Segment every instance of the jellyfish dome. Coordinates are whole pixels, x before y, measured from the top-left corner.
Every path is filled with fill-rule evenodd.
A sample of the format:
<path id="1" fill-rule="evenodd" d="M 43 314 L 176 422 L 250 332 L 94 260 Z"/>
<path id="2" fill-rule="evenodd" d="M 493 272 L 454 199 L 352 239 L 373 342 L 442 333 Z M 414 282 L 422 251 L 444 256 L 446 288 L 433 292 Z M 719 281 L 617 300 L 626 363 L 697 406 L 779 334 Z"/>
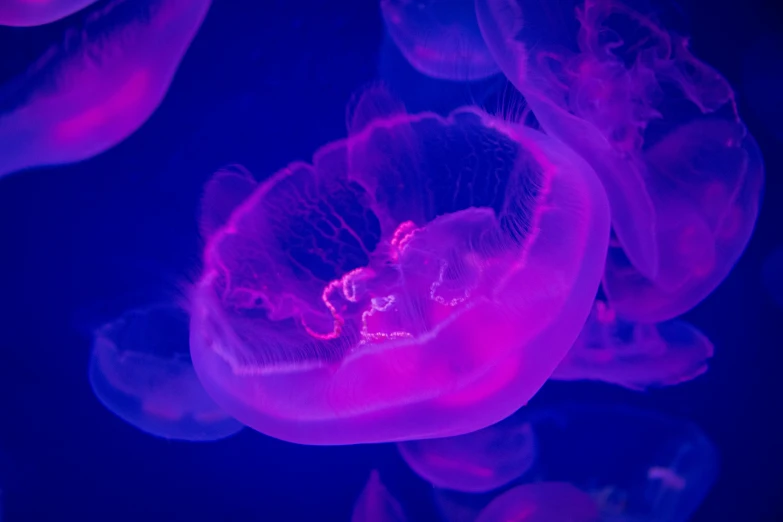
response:
<path id="1" fill-rule="evenodd" d="M 476 19 L 473 0 L 381 0 L 380 5 L 388 33 L 400 51 L 413 68 L 425 75 L 444 80 L 468 81 L 483 79 L 500 71 L 485 44 Z"/>
<path id="2" fill-rule="evenodd" d="M 606 382 L 634 390 L 642 391 L 649 388 L 671 386 L 689 381 L 705 373 L 708 369 L 707 362 L 714 354 L 714 346 L 708 338 L 693 326 L 681 320 L 673 320 L 655 324 L 636 323 L 619 318 L 613 309 L 604 301 L 597 300 L 593 310 L 575 344 L 552 375 L 552 380 L 590 380 Z"/>
<path id="3" fill-rule="evenodd" d="M 355 502 L 351 519 L 351 522 L 405 522 L 408 520 L 401 505 L 398 501 L 389 491 L 383 483 L 377 470 L 373 470 L 370 475 L 366 484 L 360 495 Z"/>
<path id="4" fill-rule="evenodd" d="M 534 422 L 534 431 L 540 443 L 535 464 L 539 476 L 548 481 L 568 482 L 591 495 L 598 505 L 602 520 L 645 522 L 684 522 L 689 520 L 712 486 L 719 470 L 715 447 L 701 430 L 691 423 L 640 409 L 594 404 L 567 404 L 552 408 L 550 417 L 537 415 L 544 422 Z"/>
<path id="5" fill-rule="evenodd" d="M 197 441 L 209 441 L 227 437 L 241 430 L 243 426 L 223 412 L 205 392 L 193 369 L 188 350 L 188 317 L 185 311 L 173 305 L 161 304 L 144 308 L 131 310 L 118 319 L 102 327 L 96 332 L 89 370 L 89 379 L 95 395 L 106 408 L 126 422 L 147 433 L 164 438 Z"/>
<path id="6" fill-rule="evenodd" d="M 517 486 L 499 496 L 490 503 L 477 517 L 476 522 L 506 522 L 510 521 L 521 522 L 599 522 L 600 518 L 598 508 L 591 497 L 571 484 L 554 482 L 544 482 Z"/>
<path id="7" fill-rule="evenodd" d="M 0 25 L 17 26 L 33 26 L 46 24 L 58 20 L 78 11 L 95 2 L 95 0 L 5 0 L 0 5 Z"/>
<path id="8" fill-rule="evenodd" d="M 420 476 L 438 488 L 450 489 L 470 493 L 481 493 L 499 488 L 523 476 L 531 467 L 535 459 L 536 447 L 532 425 L 516 416 L 511 416 L 499 423 L 475 432 L 453 437 L 409 441 L 398 443 L 398 449 L 405 462 Z"/>
<path id="9" fill-rule="evenodd" d="M 209 239 L 204 256 L 204 270 L 192 294 L 191 351 L 195 369 L 208 392 L 228 413 L 256 430 L 281 439 L 306 444 L 348 444 L 449 436 L 471 432 L 504 419 L 537 392 L 576 339 L 595 297 L 608 243 L 609 217 L 604 191 L 588 164 L 570 150 L 535 130 L 507 124 L 472 108 L 461 108 L 444 118 L 437 115 L 378 111 L 375 117 L 353 117 L 364 123 L 346 139 L 326 145 L 315 153 L 312 164 L 296 162 L 271 176 L 234 210 L 226 224 Z M 356 103 L 357 111 L 390 106 L 386 103 Z"/>
<path id="10" fill-rule="evenodd" d="M 743 253 L 756 223 L 765 173 L 759 148 L 738 115 L 734 93 L 725 78 L 690 52 L 687 39 L 667 31 L 652 13 L 640 11 L 620 0 L 596 0 L 553 2 L 530 0 L 475 0 L 476 11 L 483 36 L 501 69 L 522 93 L 542 128 L 584 157 L 600 177 L 610 201 L 615 239 L 611 244 L 603 286 L 611 305 L 625 318 L 651 323 L 669 320 L 693 308 L 719 285 Z"/>

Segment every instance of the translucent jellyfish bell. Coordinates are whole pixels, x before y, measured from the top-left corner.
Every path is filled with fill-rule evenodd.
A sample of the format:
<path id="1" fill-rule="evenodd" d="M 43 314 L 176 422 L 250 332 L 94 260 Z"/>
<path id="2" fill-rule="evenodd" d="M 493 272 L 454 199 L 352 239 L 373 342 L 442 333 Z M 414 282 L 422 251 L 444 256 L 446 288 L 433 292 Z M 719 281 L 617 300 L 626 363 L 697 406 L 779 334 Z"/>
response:
<path id="1" fill-rule="evenodd" d="M 552 409 L 549 422 L 534 423 L 534 431 L 540 443 L 535 466 L 543 480 L 568 482 L 591 495 L 600 508 L 601 520 L 645 522 L 684 522 L 689 520 L 710 489 L 717 475 L 718 466 L 715 447 L 694 424 L 643 410 L 599 405 L 565 405 Z"/>
<path id="2" fill-rule="evenodd" d="M 94 393 L 104 406 L 123 420 L 143 431 L 163 438 L 197 441 L 208 441 L 227 437 L 241 430 L 243 426 L 223 412 L 205 392 L 193 369 L 188 350 L 188 316 L 183 310 L 172 305 L 163 304 L 130 311 L 96 331 L 89 371 L 89 378 Z"/>
<path id="3" fill-rule="evenodd" d="M 408 62 L 421 73 L 438 79 L 464 81 L 478 80 L 498 73 L 499 69 L 485 44 L 476 20 L 473 0 L 380 0 L 381 9 L 388 33 Z"/>
<path id="4" fill-rule="evenodd" d="M 151 2 L 111 2 L 90 14 L 79 30 L 69 31 L 61 44 L 52 48 L 25 73 L 0 89 L 0 176 L 31 167 L 76 162 L 92 157 L 118 144 L 138 129 L 162 102 L 181 60 L 198 30 L 210 6 L 210 0 L 155 0 Z"/>
<path id="5" fill-rule="evenodd" d="M 651 387 L 671 386 L 691 380 L 706 372 L 708 359 L 712 357 L 715 348 L 709 339 L 688 323 L 676 320 L 655 324 L 634 323 L 620 319 L 606 303 L 598 300 L 578 339 L 550 378 L 557 380 L 593 380 L 606 382 L 641 391 Z"/>
<path id="6" fill-rule="evenodd" d="M 487 492 L 503 486 L 523 476 L 531 467 L 535 459 L 536 446 L 532 425 L 517 416 L 512 416 L 494 425 L 471 433 L 452 437 L 402 442 L 398 444 L 399 452 L 408 465 L 420 476 L 436 487 L 471 493 Z"/>
<path id="7" fill-rule="evenodd" d="M 65 17 L 80 10 L 97 0 L 4 0 L 0 5 L 0 25 L 15 26 L 33 26 L 46 24 Z"/>
<path id="8" fill-rule="evenodd" d="M 517 486 L 507 491 L 492 501 L 477 517 L 476 522 L 552 522 L 557 521 L 566 522 L 600 522 L 599 512 L 595 503 L 589 495 L 570 484 L 557 482 L 543 482 Z"/>
<path id="9" fill-rule="evenodd" d="M 541 126 L 583 156 L 596 171 L 605 186 L 612 209 L 613 230 L 616 236 L 608 258 L 604 287 L 611 303 L 622 316 L 645 322 L 658 322 L 673 318 L 695 306 L 724 279 L 745 248 L 755 224 L 763 181 L 763 166 L 758 147 L 737 114 L 733 91 L 721 75 L 691 54 L 686 39 L 669 34 L 654 19 L 615 0 L 587 0 L 578 7 L 576 2 L 555 3 L 532 0 L 475 0 L 479 24 L 489 48 L 502 70 L 524 95 Z"/>
<path id="10" fill-rule="evenodd" d="M 205 250 L 203 274 L 195 289 L 190 341 L 194 365 L 207 390 L 226 411 L 253 428 L 277 438 L 308 444 L 349 444 L 455 435 L 473 431 L 503 419 L 525 402 L 541 387 L 577 336 L 591 306 L 605 258 L 609 223 L 607 203 L 599 181 L 580 157 L 535 130 L 511 126 L 469 107 L 443 118 L 433 114 L 394 114 L 352 119 L 371 122 L 349 138 L 324 146 L 314 155 L 313 164 L 294 163 L 266 180 L 236 209 L 224 227 L 212 236 Z M 380 104 L 357 103 L 367 111 Z"/>
<path id="11" fill-rule="evenodd" d="M 200 209 L 199 229 L 202 239 L 207 240 L 227 222 L 234 209 L 252 194 L 256 187 L 257 183 L 250 172 L 240 165 L 230 165 L 216 171 L 205 185 L 203 191 Z"/>
<path id="12" fill-rule="evenodd" d="M 371 473 L 365 486 L 355 503 L 351 519 L 351 522 L 406 522 L 407 518 L 400 503 L 393 497 L 381 480 L 377 470 L 373 470 Z"/>

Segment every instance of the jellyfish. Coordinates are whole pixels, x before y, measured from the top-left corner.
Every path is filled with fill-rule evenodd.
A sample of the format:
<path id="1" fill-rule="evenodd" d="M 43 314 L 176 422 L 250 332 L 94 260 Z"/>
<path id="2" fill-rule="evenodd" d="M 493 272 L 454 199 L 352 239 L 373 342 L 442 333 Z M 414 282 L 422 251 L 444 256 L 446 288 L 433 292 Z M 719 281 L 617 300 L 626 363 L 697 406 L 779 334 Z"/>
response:
<path id="1" fill-rule="evenodd" d="M 241 165 L 229 165 L 216 171 L 205 185 L 201 201 L 199 227 L 201 237 L 205 240 L 211 236 L 227 222 L 233 210 L 253 193 L 257 184 L 251 173 Z"/>
<path id="2" fill-rule="evenodd" d="M 611 205 L 613 234 L 603 285 L 610 302 L 620 316 L 653 324 L 673 318 L 696 306 L 725 278 L 745 248 L 756 222 L 765 168 L 757 145 L 738 115 L 732 89 L 719 73 L 695 57 L 689 49 L 687 39 L 667 33 L 652 17 L 636 11 L 618 0 L 587 0 L 571 12 L 559 4 L 529 0 L 475 0 L 479 24 L 488 47 L 502 70 L 523 94 L 542 128 L 584 157 L 602 180 Z"/>
<path id="3" fill-rule="evenodd" d="M 766 258 L 763 263 L 762 274 L 763 283 L 768 293 L 779 307 L 783 309 L 783 247 L 778 247 L 770 254 Z"/>
<path id="4" fill-rule="evenodd" d="M 597 300 L 593 310 L 576 342 L 550 378 L 554 380 L 592 380 L 610 383 L 634 390 L 643 391 L 652 387 L 672 386 L 694 379 L 707 371 L 707 360 L 712 357 L 714 348 L 709 339 L 695 328 L 684 321 L 674 320 L 656 324 L 635 323 L 618 318 L 615 312 L 603 301 Z"/>
<path id="5" fill-rule="evenodd" d="M 203 389 L 193 369 L 188 350 L 188 315 L 183 309 L 172 304 L 157 304 L 148 307 L 130 310 L 118 319 L 105 325 L 96 332 L 89 369 L 89 379 L 95 395 L 105 407 L 124 421 L 145 432 L 162 438 L 195 441 L 212 441 L 230 436 L 241 430 L 243 426 L 220 409 Z"/>
<path id="6" fill-rule="evenodd" d="M 211 236 L 204 251 L 204 268 L 192 294 L 191 353 L 198 376 L 218 404 L 244 424 L 271 436 L 304 444 L 348 444 L 449 436 L 471 432 L 504 419 L 537 392 L 576 339 L 596 293 L 608 243 L 609 215 L 605 194 L 595 174 L 579 156 L 536 130 L 506 124 L 473 108 L 458 109 L 445 118 L 431 113 L 401 114 L 395 104 L 358 101 L 350 121 L 363 122 L 347 139 L 328 144 L 315 153 L 312 164 L 296 161 L 267 179 L 232 213 L 226 225 Z M 357 115 L 356 111 L 378 111 L 377 117 Z"/>
<path id="7" fill-rule="evenodd" d="M 567 482 L 590 494 L 598 506 L 602 520 L 645 522 L 663 521 L 682 522 L 689 520 L 712 486 L 717 475 L 718 466 L 715 448 L 701 430 L 691 423 L 641 409 L 595 404 L 566 404 L 551 408 L 549 417 L 539 414 L 540 422 L 534 422 L 534 432 L 540 441 L 535 464 L 541 480 Z"/>
<path id="8" fill-rule="evenodd" d="M 401 505 L 391 494 L 381 480 L 377 470 L 373 470 L 371 473 L 365 486 L 355 503 L 351 519 L 351 522 L 405 522 L 407 518 Z"/>
<path id="9" fill-rule="evenodd" d="M 0 5 L 0 25 L 13 26 L 34 26 L 46 24 L 63 18 L 78 11 L 97 1 L 95 0 L 4 0 Z"/>
<path id="10" fill-rule="evenodd" d="M 400 51 L 413 68 L 425 75 L 444 80 L 471 81 L 486 78 L 499 72 L 499 68 L 486 46 L 477 23 L 474 9 L 473 0 L 380 0 L 381 10 L 388 33 Z"/>
<path id="11" fill-rule="evenodd" d="M 599 514 L 597 506 L 591 497 L 569 483 L 551 482 L 543 482 L 517 486 L 507 491 L 492 501 L 479 515 L 475 522 L 551 522 L 555 521 L 582 522 L 599 522 Z"/>
<path id="12" fill-rule="evenodd" d="M 410 468 L 423 478 L 438 488 L 474 493 L 487 492 L 501 487 L 523 476 L 531 467 L 535 458 L 536 446 L 532 425 L 516 416 L 511 416 L 501 422 L 478 431 L 454 437 L 409 441 L 398 443 L 399 452 Z"/>
<path id="13" fill-rule="evenodd" d="M 0 88 L 0 176 L 35 166 L 62 164 L 84 160 L 112 148 L 137 130 L 151 115 L 163 100 L 180 62 L 203 21 L 210 4 L 209 0 L 155 0 L 151 2 L 126 0 L 111 2 L 89 14 L 81 29 L 69 31 L 61 44 L 50 49 L 25 73 Z"/>

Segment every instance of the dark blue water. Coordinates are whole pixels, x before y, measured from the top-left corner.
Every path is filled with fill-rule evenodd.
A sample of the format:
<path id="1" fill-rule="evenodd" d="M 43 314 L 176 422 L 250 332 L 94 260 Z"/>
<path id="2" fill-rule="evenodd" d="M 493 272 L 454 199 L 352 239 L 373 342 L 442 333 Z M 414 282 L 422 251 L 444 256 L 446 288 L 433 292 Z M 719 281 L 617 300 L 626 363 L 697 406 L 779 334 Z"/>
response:
<path id="1" fill-rule="evenodd" d="M 404 466 L 393 446 L 305 447 L 281 442 L 247 430 L 230 439 L 205 445 L 155 439 L 130 427 L 104 409 L 92 395 L 87 379 L 91 327 L 131 306 L 146 304 L 157 291 L 198 270 L 199 243 L 195 218 L 201 187 L 215 169 L 227 163 L 242 163 L 262 178 L 294 159 L 307 159 L 319 145 L 344 135 L 344 107 L 353 90 L 376 76 L 383 27 L 375 1 L 305 2 L 217 0 L 184 61 L 164 104 L 136 134 L 109 152 L 79 164 L 29 172 L 0 180 L 0 475 L 5 521 L 123 521 L 158 520 L 253 521 L 346 520 L 371 468 L 376 467 L 415 520 L 436 520 L 428 486 Z M 781 375 L 783 371 L 783 312 L 764 291 L 760 275 L 764 257 L 783 242 L 783 143 L 773 137 L 783 123 L 763 120 L 764 112 L 742 111 L 763 152 L 767 167 L 767 186 L 757 231 L 737 267 L 715 293 L 686 316 L 715 342 L 716 352 L 708 375 L 680 387 L 640 395 L 597 384 L 547 384 L 533 402 L 541 406 L 574 397 L 622 402 L 693 419 L 715 443 L 721 456 L 721 475 L 694 521 L 783 521 L 783 445 Z M 745 54 L 760 34 L 783 32 L 783 14 L 774 0 L 712 1 L 686 2 L 695 53 L 722 72 L 738 90 L 741 111 L 749 104 L 743 85 Z M 0 28 L 0 80 L 13 77 L 69 25 L 68 19 L 49 26 L 27 29 Z M 439 93 L 437 85 L 421 89 L 420 96 L 437 99 L 476 93 Z"/>

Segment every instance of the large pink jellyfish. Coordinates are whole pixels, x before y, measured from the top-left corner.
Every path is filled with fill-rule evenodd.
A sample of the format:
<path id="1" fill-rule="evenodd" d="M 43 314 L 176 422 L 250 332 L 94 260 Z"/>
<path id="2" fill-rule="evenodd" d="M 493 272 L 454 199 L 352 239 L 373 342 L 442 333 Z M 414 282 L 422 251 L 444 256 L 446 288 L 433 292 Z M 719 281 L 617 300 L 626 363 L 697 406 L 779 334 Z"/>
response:
<path id="1" fill-rule="evenodd" d="M 477 517 L 476 522 L 600 522 L 598 507 L 589 495 L 570 484 L 559 482 L 543 482 L 517 486 L 507 491 L 493 500 Z"/>
<path id="2" fill-rule="evenodd" d="M 0 25 L 17 26 L 35 26 L 49 23 L 74 13 L 97 1 L 95 0 L 3 0 L 0 4 Z"/>
<path id="3" fill-rule="evenodd" d="M 117 320 L 102 327 L 96 332 L 89 370 L 90 383 L 97 398 L 111 411 L 123 420 L 145 432 L 164 438 L 196 441 L 221 439 L 240 431 L 243 426 L 223 412 L 205 392 L 193 369 L 188 350 L 188 317 L 185 311 L 172 305 L 163 304 L 129 311 Z"/>
<path id="4" fill-rule="evenodd" d="M 486 46 L 477 23 L 472 0 L 380 0 L 381 9 L 388 33 L 404 57 L 415 69 L 423 74 L 439 79 L 465 81 L 482 79 L 499 72 L 499 68 Z"/>
<path id="5" fill-rule="evenodd" d="M 264 182 L 234 211 L 226 225 L 210 238 L 204 254 L 205 268 L 192 297 L 191 350 L 196 370 L 210 395 L 230 414 L 259 431 L 284 440 L 313 444 L 346 444 L 447 436 L 470 432 L 503 419 L 527 401 L 542 386 L 578 335 L 596 292 L 608 242 L 608 206 L 599 181 L 580 157 L 537 131 L 510 125 L 467 107 L 444 118 L 428 113 L 416 115 L 394 113 L 375 118 L 353 115 L 352 121 L 368 122 L 347 139 L 320 148 L 311 164 L 293 163 Z M 356 106 L 361 112 L 389 105 L 359 102 Z"/>
<path id="6" fill-rule="evenodd" d="M 405 522 L 407 518 L 401 505 L 391 494 L 381 480 L 377 470 L 373 470 L 371 473 L 365 486 L 355 503 L 351 519 L 351 522 Z"/>
<path id="7" fill-rule="evenodd" d="M 505 485 L 523 476 L 531 467 L 535 459 L 536 446 L 532 425 L 518 416 L 511 416 L 499 423 L 475 432 L 453 437 L 402 442 L 397 445 L 401 455 L 406 462 L 416 473 L 436 487 L 471 493 L 487 492 Z"/>
<path id="8" fill-rule="evenodd" d="M 670 35 L 650 17 L 637 12 L 617 0 L 588 0 L 572 11 L 560 4 L 530 0 L 475 0 L 479 24 L 489 48 L 502 70 L 524 95 L 541 126 L 583 156 L 595 169 L 606 189 L 611 204 L 613 229 L 616 236 L 608 257 L 604 288 L 617 312 L 636 321 L 657 322 L 673 318 L 695 306 L 724 279 L 745 248 L 755 224 L 763 181 L 763 165 L 758 147 L 739 118 L 730 86 L 721 75 L 691 54 L 686 39 Z M 578 34 L 569 34 L 570 21 L 578 22 Z"/>
<path id="9" fill-rule="evenodd" d="M 75 162 L 94 156 L 116 145 L 137 130 L 157 108 L 167 91 L 182 58 L 199 28 L 209 8 L 210 0 L 156 0 L 152 2 L 112 2 L 90 14 L 81 30 L 67 33 L 63 43 L 51 49 L 23 75 L 6 86 L 0 94 L 0 176 L 30 167 Z"/>
<path id="10" fill-rule="evenodd" d="M 713 356 L 714 348 L 709 339 L 688 323 L 676 320 L 655 324 L 635 323 L 623 320 L 604 302 L 598 300 L 578 339 L 551 377 L 555 380 L 593 380 L 606 382 L 641 391 L 651 387 L 673 386 L 693 379 L 707 372 L 707 360 Z"/>

